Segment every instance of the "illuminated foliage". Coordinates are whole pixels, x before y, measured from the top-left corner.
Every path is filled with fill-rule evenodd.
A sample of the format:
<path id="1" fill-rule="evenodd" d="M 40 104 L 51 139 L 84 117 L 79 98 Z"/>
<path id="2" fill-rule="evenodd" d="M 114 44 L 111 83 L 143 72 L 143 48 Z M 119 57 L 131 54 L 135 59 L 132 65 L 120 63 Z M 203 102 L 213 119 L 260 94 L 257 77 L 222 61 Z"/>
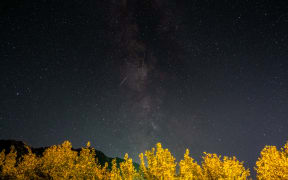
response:
<path id="1" fill-rule="evenodd" d="M 261 180 L 264 179 L 276 180 L 277 179 L 288 179 L 288 141 L 284 146 L 284 147 L 279 150 L 277 150 L 276 146 L 265 146 L 265 147 L 261 152 L 260 156 L 257 161 L 255 169 L 257 173 L 257 178 Z"/>
<path id="2" fill-rule="evenodd" d="M 1 154 L 0 152 L 0 170 L 3 171 L 1 170 L 5 160 L 5 150 L 2 150 Z"/>
<path id="3" fill-rule="evenodd" d="M 203 173 L 201 168 L 200 165 L 197 164 L 192 157 L 189 156 L 189 151 L 190 150 L 186 149 L 186 153 L 184 155 L 184 160 L 181 160 L 179 164 L 180 168 L 180 172 L 179 176 L 181 180 L 191 180 L 202 179 L 203 177 Z"/>
<path id="4" fill-rule="evenodd" d="M 113 159 L 112 162 L 112 168 L 110 174 L 109 172 L 109 176 L 110 178 L 108 179 L 115 180 L 119 180 L 123 179 L 121 177 L 120 170 L 121 169 L 117 168 L 116 159 Z"/>
<path id="5" fill-rule="evenodd" d="M 4 149 L 0 154 L 0 179 L 78 179 L 109 180 L 141 180 L 145 179 L 150 180 L 214 180 L 247 180 L 250 174 L 249 169 L 245 169 L 242 162 L 240 162 L 234 157 L 221 156 L 216 154 L 204 153 L 203 160 L 200 166 L 189 154 L 188 148 L 184 155 L 184 159 L 179 162 L 179 174 L 176 173 L 176 164 L 175 159 L 171 154 L 168 149 L 163 149 L 160 143 L 150 150 L 140 154 L 140 169 L 138 172 L 134 167 L 132 159 L 125 153 L 124 161 L 117 165 L 116 159 L 112 159 L 112 166 L 110 170 L 107 163 L 102 167 L 98 161 L 94 149 L 90 147 L 90 142 L 79 152 L 72 150 L 72 144 L 66 140 L 63 144 L 50 147 L 45 150 L 42 156 L 35 155 L 30 148 L 26 146 L 28 152 L 21 157 L 17 157 L 17 153 L 13 145 L 10 152 L 5 154 Z M 274 146 L 267 146 L 261 151 L 261 155 L 256 163 L 255 169 L 257 173 L 257 179 L 261 180 L 264 179 L 274 180 L 279 179 L 288 179 L 288 141 L 284 147 L 279 150 Z"/>
<path id="6" fill-rule="evenodd" d="M 250 174 L 249 170 L 244 168 L 243 163 L 244 162 L 240 162 L 234 157 L 231 158 L 226 156 L 223 157 L 223 160 L 221 160 L 221 156 L 217 156 L 217 154 L 213 154 L 207 153 L 204 152 L 204 155 L 202 165 L 203 172 L 205 179 L 220 179 L 235 180 L 233 179 L 241 180 L 245 180 Z"/>
<path id="7" fill-rule="evenodd" d="M 122 178 L 126 180 L 132 180 L 136 178 L 140 178 L 140 176 L 135 169 L 131 158 L 128 158 L 128 154 L 126 153 L 124 157 L 124 162 L 120 163 L 120 169 Z"/>
<path id="8" fill-rule="evenodd" d="M 2 165 L 1 170 L 2 170 L 1 175 L 2 177 L 6 177 L 7 179 L 11 178 L 11 179 L 16 177 L 17 173 L 17 170 L 15 166 L 16 164 L 17 151 L 16 151 L 14 146 L 11 146 L 10 152 L 4 157 L 4 161 L 2 161 Z M 2 150 L 1 155 L 1 159 L 3 159 L 4 150 L 3 152 Z"/>
<path id="9" fill-rule="evenodd" d="M 28 154 L 23 155 L 22 159 L 19 163 L 17 167 L 17 179 L 39 179 L 39 171 L 38 167 L 40 166 L 40 158 L 39 158 L 34 154 L 32 153 L 31 149 L 27 146 L 25 146 L 28 151 Z"/>
<path id="10" fill-rule="evenodd" d="M 103 173 L 100 164 L 99 164 L 97 159 L 95 159 L 95 150 L 90 148 L 90 142 L 88 142 L 86 147 L 82 149 L 78 157 L 77 155 L 73 171 L 73 177 L 77 179 L 99 179 L 103 177 Z"/>
<path id="11" fill-rule="evenodd" d="M 55 179 L 68 179 L 73 176 L 73 172 L 75 161 L 76 163 L 77 152 L 71 150 L 72 146 L 70 142 L 66 141 L 61 145 L 53 146 L 49 148 L 43 153 L 43 157 L 41 159 L 41 171 L 45 177 L 47 177 Z"/>
<path id="12" fill-rule="evenodd" d="M 175 159 L 171 154 L 168 149 L 163 149 L 160 143 L 157 143 L 156 148 L 156 154 L 155 152 L 155 148 L 152 148 L 151 151 L 147 151 L 146 150 L 145 155 L 147 159 L 147 164 L 148 164 L 147 168 L 145 167 L 144 158 L 143 154 L 142 153 L 139 155 L 141 163 L 140 167 L 146 179 L 166 179 L 164 180 L 172 179 L 175 177 L 176 173 L 176 166 Z"/>

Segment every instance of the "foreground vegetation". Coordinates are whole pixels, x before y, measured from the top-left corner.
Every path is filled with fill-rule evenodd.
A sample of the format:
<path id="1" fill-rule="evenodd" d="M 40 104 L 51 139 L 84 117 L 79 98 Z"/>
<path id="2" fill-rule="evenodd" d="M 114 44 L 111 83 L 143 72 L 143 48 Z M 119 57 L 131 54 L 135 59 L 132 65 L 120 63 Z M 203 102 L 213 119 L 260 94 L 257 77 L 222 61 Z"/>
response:
<path id="1" fill-rule="evenodd" d="M 95 150 L 90 147 L 90 142 L 79 152 L 73 151 L 70 141 L 66 141 L 61 145 L 55 145 L 46 149 L 42 155 L 38 156 L 32 152 L 30 148 L 26 146 L 28 152 L 21 157 L 17 157 L 17 152 L 12 145 L 9 153 L 3 150 L 0 154 L 0 175 L 2 179 L 82 179 L 117 180 L 132 180 L 137 179 L 160 180 L 212 180 L 216 179 L 235 180 L 248 179 L 250 175 L 250 171 L 243 166 L 243 162 L 241 162 L 235 157 L 222 157 L 216 154 L 204 153 L 203 159 L 201 165 L 197 164 L 189 154 L 189 150 L 187 149 L 183 159 L 177 164 L 168 149 L 163 149 L 159 142 L 156 147 L 139 155 L 140 161 L 140 168 L 138 172 L 134 166 L 130 157 L 126 154 L 123 161 L 117 165 L 116 160 L 112 160 L 112 167 L 108 167 L 108 162 L 102 167 L 95 158 Z M 257 179 L 288 179 L 288 141 L 285 146 L 279 150 L 274 146 L 267 146 L 262 150 L 255 167 L 257 174 Z M 176 166 L 179 165 L 179 173 L 176 173 Z"/>

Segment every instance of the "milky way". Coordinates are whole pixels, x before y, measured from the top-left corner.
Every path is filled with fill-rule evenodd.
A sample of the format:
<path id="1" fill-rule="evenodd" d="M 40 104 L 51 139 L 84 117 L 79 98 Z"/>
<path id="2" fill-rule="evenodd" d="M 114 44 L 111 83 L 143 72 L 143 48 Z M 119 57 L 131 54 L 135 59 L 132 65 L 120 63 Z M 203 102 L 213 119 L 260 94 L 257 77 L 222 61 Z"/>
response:
<path id="1" fill-rule="evenodd" d="M 160 5 L 157 1 L 118 1 L 113 3 L 112 11 L 114 16 L 111 20 L 111 24 L 116 30 L 116 41 L 121 52 L 117 55 L 121 57 L 120 70 L 120 81 L 119 85 L 124 97 L 120 112 L 123 118 L 127 119 L 125 123 L 130 123 L 129 128 L 125 129 L 132 135 L 129 138 L 129 143 L 134 145 L 132 145 L 136 152 L 144 149 L 148 147 L 157 140 L 158 123 L 162 120 L 161 113 L 162 98 L 163 98 L 165 94 L 160 81 L 163 81 L 165 77 L 164 73 L 157 69 L 158 60 L 153 51 L 153 47 L 149 47 L 149 46 L 145 29 L 149 29 L 153 31 L 149 33 L 158 33 L 161 31 L 160 27 L 168 27 L 161 18 L 161 14 L 156 13 Z M 143 17 L 150 17 L 155 23 L 153 24 L 149 21 L 141 19 Z"/>

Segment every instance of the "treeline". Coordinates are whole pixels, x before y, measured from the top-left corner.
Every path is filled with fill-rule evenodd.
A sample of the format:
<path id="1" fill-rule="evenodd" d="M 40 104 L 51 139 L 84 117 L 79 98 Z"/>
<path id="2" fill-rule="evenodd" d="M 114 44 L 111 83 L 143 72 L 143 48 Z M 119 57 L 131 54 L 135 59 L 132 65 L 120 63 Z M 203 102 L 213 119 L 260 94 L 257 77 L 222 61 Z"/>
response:
<path id="1" fill-rule="evenodd" d="M 17 156 L 17 152 L 14 146 L 11 146 L 9 153 L 4 150 L 0 153 L 0 173 L 1 179 L 82 179 L 117 180 L 134 180 L 138 179 L 157 180 L 213 180 L 218 179 L 233 180 L 249 179 L 250 174 L 250 170 L 244 167 L 243 162 L 241 162 L 235 157 L 230 157 L 217 155 L 204 152 L 201 164 L 199 164 L 190 156 L 188 148 L 183 158 L 178 164 L 168 149 L 163 149 L 159 142 L 156 147 L 139 155 L 140 161 L 140 169 L 136 170 L 131 158 L 126 154 L 123 162 L 117 163 L 115 158 L 112 162 L 112 165 L 108 167 L 108 163 L 101 165 L 95 157 L 95 150 L 90 147 L 90 142 L 88 142 L 86 147 L 82 148 L 80 152 L 73 151 L 70 141 L 66 141 L 60 145 L 55 145 L 46 149 L 41 156 L 34 154 L 29 146 L 25 146 L 28 152 L 21 156 Z M 257 179 L 288 179 L 288 142 L 279 150 L 274 146 L 266 146 L 261 152 L 256 164 L 255 168 L 257 175 Z M 177 165 L 180 172 L 176 173 Z"/>

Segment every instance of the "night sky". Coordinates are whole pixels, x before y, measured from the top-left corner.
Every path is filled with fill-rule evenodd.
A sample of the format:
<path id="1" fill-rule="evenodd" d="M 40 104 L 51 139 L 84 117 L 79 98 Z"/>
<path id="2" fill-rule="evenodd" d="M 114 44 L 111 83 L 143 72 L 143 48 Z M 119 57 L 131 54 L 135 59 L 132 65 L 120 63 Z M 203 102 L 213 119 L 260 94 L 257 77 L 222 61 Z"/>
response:
<path id="1" fill-rule="evenodd" d="M 59 144 L 66 140 L 71 141 L 74 147 L 84 146 L 87 141 L 91 141 L 92 146 L 111 157 L 123 157 L 126 152 L 137 162 L 138 154 L 153 147 L 158 142 L 171 151 L 178 161 L 182 159 L 186 148 L 190 148 L 191 156 L 200 162 L 203 151 L 230 156 L 234 155 L 252 169 L 261 150 L 266 145 L 283 146 L 288 139 L 288 7 L 287 1 L 250 0 L 221 1 L 187 0 L 82 0 L 32 0 L 28 1 L 14 0 L 0 0 L 0 139 L 9 139 L 22 140 L 35 147 Z"/>

